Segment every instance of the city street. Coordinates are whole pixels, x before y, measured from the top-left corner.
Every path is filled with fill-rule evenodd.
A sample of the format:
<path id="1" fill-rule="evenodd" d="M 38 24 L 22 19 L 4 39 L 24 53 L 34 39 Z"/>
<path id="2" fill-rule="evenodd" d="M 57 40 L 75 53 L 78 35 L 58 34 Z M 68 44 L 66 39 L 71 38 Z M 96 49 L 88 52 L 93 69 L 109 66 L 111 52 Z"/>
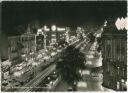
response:
<path id="1" fill-rule="evenodd" d="M 102 77 L 103 77 L 101 72 L 95 74 L 97 74 L 96 78 L 95 76 L 94 78 L 91 74 L 91 71 L 90 70 L 86 70 L 86 69 L 82 71 L 83 77 L 83 81 L 78 82 L 77 91 L 112 91 L 112 90 L 102 87 Z M 56 87 L 54 91 L 68 91 L 66 90 L 70 87 L 66 82 L 62 81 L 56 86 Z M 84 44 L 83 48 L 84 47 L 83 51 L 85 54 L 89 53 L 91 57 L 92 56 L 94 55 L 93 54 L 91 50 L 90 52 L 91 48 L 92 47 L 96 47 L 94 46 L 95 44 L 90 43 L 86 44 L 88 45 Z M 97 56 L 97 57 L 97 60 L 90 62 L 93 63 L 88 66 L 92 68 L 93 67 L 97 67 L 98 64 L 98 67 L 100 63 L 101 64 L 99 60 L 99 56 Z M 92 58 L 95 59 L 96 59 L 95 57 Z M 97 61 L 98 59 L 98 61 L 98 62 L 94 62 Z M 89 66 L 92 65 L 94 66 Z M 88 61 L 87 62 L 88 64 Z"/>
<path id="2" fill-rule="evenodd" d="M 33 1 L 27 2 L 11 2 L 5 1 L 1 2 L 2 4 L 2 25 L 0 33 L 0 43 L 1 79 L 1 92 L 43 92 L 47 91 L 57 92 L 80 91 L 78 92 L 97 91 L 111 91 L 127 91 L 127 32 L 128 28 L 126 24 L 128 20 L 127 13 L 127 1 L 123 0 L 117 3 L 118 0 L 110 1 L 103 2 L 103 1 L 79 1 L 72 1 L 68 2 L 55 0 L 55 2 L 40 1 L 34 2 Z"/>
<path id="3" fill-rule="evenodd" d="M 30 91 L 32 88 L 36 87 L 50 73 L 55 69 L 55 64 L 50 65 L 49 67 L 45 69 L 45 70 L 38 74 L 33 80 L 31 80 L 30 82 L 25 85 L 23 87 L 20 87 L 22 89 L 18 91 L 27 91 L 27 90 Z M 22 90 L 23 89 L 23 90 Z"/>

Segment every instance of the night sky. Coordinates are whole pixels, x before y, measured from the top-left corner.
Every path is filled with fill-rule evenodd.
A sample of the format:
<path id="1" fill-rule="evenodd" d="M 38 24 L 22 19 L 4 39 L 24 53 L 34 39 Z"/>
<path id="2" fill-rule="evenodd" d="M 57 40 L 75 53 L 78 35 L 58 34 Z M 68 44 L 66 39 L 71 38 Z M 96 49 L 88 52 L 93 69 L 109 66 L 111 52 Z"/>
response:
<path id="1" fill-rule="evenodd" d="M 6 32 L 11 31 L 12 36 L 14 32 L 14 28 L 19 25 L 26 24 L 31 22 L 34 20 L 39 20 L 42 25 L 50 25 L 55 24 L 58 26 L 67 26 L 74 27 L 82 25 L 94 24 L 99 25 L 103 24 L 103 23 L 106 18 L 113 17 L 126 17 L 127 9 L 127 2 L 125 1 L 115 1 L 111 2 L 105 1 L 100 1 L 96 2 L 96 1 L 91 2 L 87 1 L 77 2 L 45 2 L 38 2 L 22 2 L 14 2 L 10 1 L 12 2 L 2 2 L 2 31 L 6 33 Z"/>

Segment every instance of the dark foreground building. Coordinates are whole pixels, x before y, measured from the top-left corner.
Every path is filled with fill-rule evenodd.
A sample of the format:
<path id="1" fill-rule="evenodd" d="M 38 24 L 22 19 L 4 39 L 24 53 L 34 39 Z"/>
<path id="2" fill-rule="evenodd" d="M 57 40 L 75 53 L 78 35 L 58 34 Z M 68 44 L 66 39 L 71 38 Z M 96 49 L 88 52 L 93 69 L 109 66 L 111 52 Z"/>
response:
<path id="1" fill-rule="evenodd" d="M 104 28 L 104 31 L 102 35 L 102 46 L 103 62 L 102 60 L 103 64 L 103 86 L 109 88 L 119 91 L 124 91 L 128 89 L 126 89 L 127 85 L 126 87 L 127 75 L 127 32 L 124 28 L 124 30 L 117 30 L 116 26 L 115 25 L 115 19 L 113 22 L 110 18 L 110 21 L 108 21 L 108 25 Z"/>

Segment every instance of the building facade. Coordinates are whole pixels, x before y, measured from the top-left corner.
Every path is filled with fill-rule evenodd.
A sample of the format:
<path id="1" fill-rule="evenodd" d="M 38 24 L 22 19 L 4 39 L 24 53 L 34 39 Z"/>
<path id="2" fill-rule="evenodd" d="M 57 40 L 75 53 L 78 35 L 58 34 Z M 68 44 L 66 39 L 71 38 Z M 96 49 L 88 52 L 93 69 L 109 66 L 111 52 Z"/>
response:
<path id="1" fill-rule="evenodd" d="M 68 27 L 63 28 L 57 27 L 54 25 L 52 26 L 50 27 L 52 28 L 47 28 L 45 25 L 44 28 L 42 30 L 44 34 L 45 38 L 46 36 L 45 42 L 46 40 L 46 46 L 49 46 L 57 43 L 61 41 L 61 40 L 65 40 L 67 43 L 69 40 L 69 34 L 70 28 Z"/>
<path id="2" fill-rule="evenodd" d="M 119 30 L 121 31 L 117 30 L 117 29 L 114 25 L 114 23 L 110 22 L 112 23 L 109 23 L 107 27 L 104 28 L 104 31 L 102 35 L 102 52 L 103 62 L 102 60 L 103 66 L 103 86 L 105 87 L 119 91 L 124 91 L 128 89 L 126 89 L 127 75 L 127 50 L 126 52 L 127 48 L 127 31 L 125 30 Z"/>
<path id="3" fill-rule="evenodd" d="M 29 55 L 33 52 L 35 52 L 36 48 L 36 44 L 35 40 L 36 36 L 35 34 L 24 34 L 20 36 L 20 41 L 22 45 L 21 54 L 21 55 L 25 55 L 26 57 L 25 56 L 26 60 L 28 56 L 29 58 Z M 22 60 L 24 61 L 25 60 L 22 56 Z"/>
<path id="4" fill-rule="evenodd" d="M 22 48 L 20 41 L 20 36 L 10 36 L 12 37 L 8 37 L 9 45 L 8 49 L 8 53 L 9 59 L 12 65 L 12 66 L 17 64 L 21 62 L 22 61 L 21 58 L 21 46 Z"/>
<path id="5" fill-rule="evenodd" d="M 46 39 L 45 38 L 46 35 L 42 32 L 42 29 L 38 29 L 36 37 L 36 51 L 38 51 L 42 49 L 44 49 L 45 44 L 44 43 Z"/>
<path id="6" fill-rule="evenodd" d="M 22 62 L 22 61 L 26 60 L 27 56 L 31 54 L 30 53 L 35 51 L 36 44 L 35 43 L 35 35 L 33 34 L 24 34 L 20 36 L 14 36 L 8 37 L 9 44 L 8 51 L 9 59 L 11 63 L 12 61 L 12 66 L 13 66 Z M 25 59 L 21 56 L 25 55 Z"/>

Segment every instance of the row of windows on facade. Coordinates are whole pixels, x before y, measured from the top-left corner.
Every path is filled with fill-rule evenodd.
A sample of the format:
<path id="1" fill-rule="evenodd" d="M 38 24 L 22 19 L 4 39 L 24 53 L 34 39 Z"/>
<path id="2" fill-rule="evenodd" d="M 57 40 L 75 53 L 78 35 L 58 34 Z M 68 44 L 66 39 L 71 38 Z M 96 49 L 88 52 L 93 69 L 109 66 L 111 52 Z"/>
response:
<path id="1" fill-rule="evenodd" d="M 110 58 L 111 58 L 115 59 L 113 58 L 118 59 L 125 61 L 126 59 L 126 53 L 125 49 L 126 51 L 126 46 L 125 41 L 127 40 L 120 40 L 119 42 L 119 39 L 117 43 L 116 40 L 108 40 L 104 42 L 105 45 L 103 47 L 103 51 L 105 54 L 104 55 L 105 59 Z M 106 52 L 105 53 L 105 51 L 106 51 Z"/>
<path id="2" fill-rule="evenodd" d="M 26 42 L 20 45 L 22 45 L 22 48 L 29 48 L 27 47 L 31 48 L 30 47 L 35 45 L 35 42 L 31 41 L 33 42 L 28 42 L 30 43 Z M 17 52 L 19 49 L 18 45 L 12 45 L 10 49 L 11 52 Z"/>
<path id="3" fill-rule="evenodd" d="M 31 48 L 26 47 L 28 48 L 22 48 L 24 49 L 13 52 L 11 50 L 10 58 L 14 58 L 21 55 L 22 54 L 26 54 L 31 51 L 35 49 L 36 48 L 31 46 Z"/>
<path id="4" fill-rule="evenodd" d="M 35 36 L 34 35 L 32 36 L 27 36 L 29 37 L 25 36 L 24 37 L 22 36 L 18 36 L 10 37 L 8 38 L 10 46 L 11 45 L 16 45 L 18 41 L 19 42 L 26 41 L 31 41 L 35 40 Z"/>
<path id="5" fill-rule="evenodd" d="M 19 40 L 19 37 L 15 37 L 15 39 L 11 40 L 10 38 L 11 44 L 9 52 L 10 53 L 9 56 L 10 56 L 10 60 L 11 60 L 13 64 L 18 64 L 16 63 L 21 62 L 21 54 L 27 53 L 31 51 L 32 49 L 36 49 L 32 47 L 35 46 L 35 41 L 31 41 L 21 42 Z M 19 50 L 18 43 L 19 42 L 20 42 L 23 47 L 20 49 Z M 29 46 L 29 47 L 28 48 L 28 46 Z"/>

